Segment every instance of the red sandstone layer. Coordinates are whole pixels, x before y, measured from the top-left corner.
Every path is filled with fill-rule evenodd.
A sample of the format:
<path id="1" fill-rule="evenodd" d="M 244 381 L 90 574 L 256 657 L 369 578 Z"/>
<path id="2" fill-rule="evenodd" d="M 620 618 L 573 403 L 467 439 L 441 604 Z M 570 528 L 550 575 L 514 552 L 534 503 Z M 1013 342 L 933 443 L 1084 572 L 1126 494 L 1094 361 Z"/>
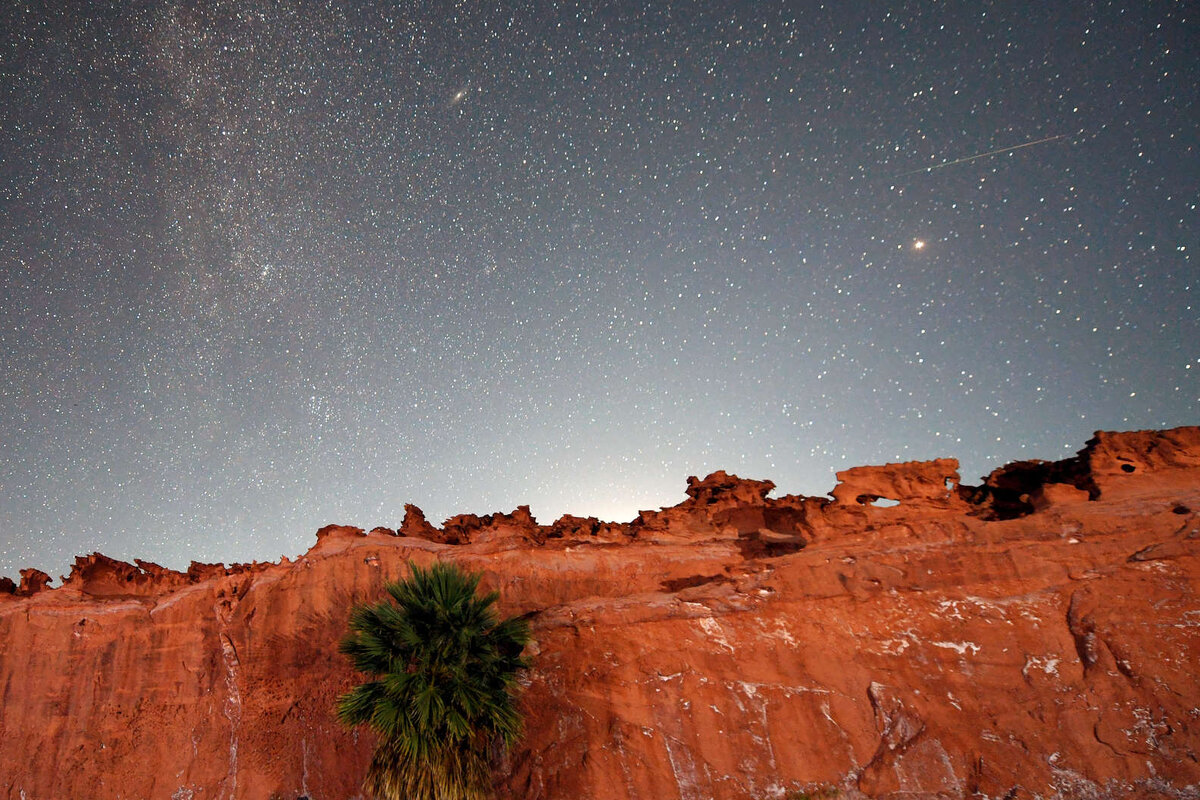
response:
<path id="1" fill-rule="evenodd" d="M 336 650 L 351 604 L 378 599 L 384 583 L 404 576 L 406 561 L 449 560 L 485 574 L 485 585 L 502 591 L 503 612 L 529 614 L 536 640 L 525 700 L 528 732 L 503 769 L 498 795 L 508 798 L 778 799 L 788 790 L 836 787 L 844 798 L 1200 798 L 1200 519 L 1200 427 L 1157 432 L 1099 433 L 1077 457 L 1060 462 L 1022 462 L 996 470 L 981 487 L 961 487 L 954 459 L 847 470 L 829 498 L 767 496 L 774 485 L 719 473 L 689 483 L 685 502 L 622 525 L 569 516 L 542 527 L 523 506 L 511 514 L 457 516 L 436 529 L 412 506 L 398 532 L 328 526 L 314 547 L 294 562 L 230 566 L 195 564 L 185 573 L 93 555 L 79 560 L 61 588 L 48 588 L 45 573 L 23 570 L 21 583 L 0 582 L 0 798 L 344 798 L 356 796 L 373 742 L 337 726 L 332 704 L 355 679 Z"/>

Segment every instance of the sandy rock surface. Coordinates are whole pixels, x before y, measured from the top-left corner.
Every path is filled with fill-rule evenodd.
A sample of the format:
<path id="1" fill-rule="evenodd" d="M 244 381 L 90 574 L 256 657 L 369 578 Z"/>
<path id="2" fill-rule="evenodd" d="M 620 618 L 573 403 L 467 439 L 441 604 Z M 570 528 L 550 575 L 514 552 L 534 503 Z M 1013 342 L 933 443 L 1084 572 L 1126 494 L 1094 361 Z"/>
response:
<path id="1" fill-rule="evenodd" d="M 485 574 L 485 587 L 501 590 L 504 613 L 530 615 L 535 666 L 526 679 L 527 732 L 501 769 L 499 797 L 556 800 L 755 799 L 835 787 L 842 798 L 1198 798 L 1200 790 L 1200 427 L 1097 435 L 1077 457 L 1059 462 L 1021 462 L 998 469 L 979 487 L 961 486 L 954 459 L 846 470 L 830 498 L 770 497 L 773 484 L 720 473 L 688 481 L 684 503 L 621 524 L 571 516 L 540 526 L 524 506 L 508 514 L 456 516 L 437 528 L 413 505 L 396 528 L 326 526 L 307 554 L 278 564 L 194 565 L 185 572 L 83 556 L 59 589 L 34 569 L 0 585 L 0 798 L 32 800 L 67 798 L 356 798 L 373 742 L 338 727 L 332 706 L 356 678 L 336 650 L 351 604 L 379 599 L 384 583 L 405 576 L 407 561 L 449 560 Z"/>

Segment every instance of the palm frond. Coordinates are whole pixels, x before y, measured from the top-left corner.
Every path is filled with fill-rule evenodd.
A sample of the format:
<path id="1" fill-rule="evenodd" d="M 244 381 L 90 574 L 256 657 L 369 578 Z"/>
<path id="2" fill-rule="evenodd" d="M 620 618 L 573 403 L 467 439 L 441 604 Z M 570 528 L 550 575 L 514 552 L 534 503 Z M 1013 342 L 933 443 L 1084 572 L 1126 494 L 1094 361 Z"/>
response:
<path id="1" fill-rule="evenodd" d="M 350 613 L 349 631 L 338 646 L 357 670 L 373 677 L 338 699 L 338 719 L 347 726 L 366 725 L 379 734 L 379 742 L 367 776 L 366 788 L 380 800 L 482 800 L 489 784 L 489 752 L 514 743 L 522 727 L 516 701 L 517 675 L 530 664 L 522 654 L 531 637 L 528 621 L 518 618 L 500 619 L 495 609 L 499 593 L 477 594 L 481 576 L 438 561 L 427 569 L 411 563 L 409 579 L 386 585 L 387 598 L 373 605 L 356 606 Z"/>

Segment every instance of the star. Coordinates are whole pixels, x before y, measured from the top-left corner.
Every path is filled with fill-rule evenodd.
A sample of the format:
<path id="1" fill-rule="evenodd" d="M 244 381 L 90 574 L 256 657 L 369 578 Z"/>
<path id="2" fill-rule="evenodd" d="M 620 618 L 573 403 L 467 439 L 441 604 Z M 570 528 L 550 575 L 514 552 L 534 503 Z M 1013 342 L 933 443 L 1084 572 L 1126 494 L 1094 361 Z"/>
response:
<path id="1" fill-rule="evenodd" d="M 7 15 L 4 139 L 0 225 L 0 577 L 32 566 L 57 575 L 92 550 L 186 569 L 193 559 L 240 562 L 302 553 L 325 522 L 395 526 L 413 501 L 436 523 L 462 511 L 503 512 L 527 503 L 544 523 L 564 513 L 624 520 L 679 501 L 683 477 L 722 469 L 777 482 L 785 493 L 825 494 L 844 466 L 956 455 L 968 483 L 1009 460 L 1067 454 L 1096 429 L 1158 428 L 1195 422 L 1200 414 L 1200 362 L 1182 343 L 1200 340 L 1195 239 L 1194 57 L 1182 46 L 1194 27 L 1187 4 L 1164 0 L 1135 3 L 1090 4 L 1088 30 L 1044 47 L 1043 32 L 1065 24 L 1052 4 L 916 4 L 742 3 L 616 2 L 608 15 L 557 13 L 549 25 L 526 3 L 457 3 L 396 15 L 393 1 L 361 0 L 354 13 L 230 0 L 235 13 L 145 14 L 132 24 L 98 15 Z M 998 62 L 1028 70 L 1017 81 Z M 996 342 L 986 358 L 971 345 Z"/>

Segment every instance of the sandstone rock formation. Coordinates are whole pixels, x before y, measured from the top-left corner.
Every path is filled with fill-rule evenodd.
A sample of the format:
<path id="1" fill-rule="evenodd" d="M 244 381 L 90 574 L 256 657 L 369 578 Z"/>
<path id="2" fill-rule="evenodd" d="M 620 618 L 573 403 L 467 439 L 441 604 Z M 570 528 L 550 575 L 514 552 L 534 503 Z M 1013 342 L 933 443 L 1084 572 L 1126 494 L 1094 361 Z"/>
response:
<path id="1" fill-rule="evenodd" d="M 688 481 L 686 501 L 622 525 L 573 516 L 540 526 L 523 506 L 510 514 L 458 516 L 436 529 L 411 505 L 400 528 L 323 527 L 313 548 L 293 562 L 227 566 L 194 564 L 186 573 L 94 555 L 80 558 L 60 589 L 34 569 L 0 585 L 0 798 L 32 800 L 67 798 L 345 798 L 357 796 L 372 744 L 368 735 L 342 731 L 331 713 L 335 698 L 355 680 L 336 648 L 352 603 L 379 599 L 384 582 L 404 576 L 408 561 L 450 560 L 485 574 L 485 586 L 501 590 L 503 611 L 528 615 L 536 637 L 525 695 L 527 735 L 503 766 L 497 793 L 505 798 L 744 800 L 835 788 L 843 798 L 1200 798 L 1200 427 L 1155 432 L 1099 433 L 1077 457 L 1060 462 L 1023 462 L 998 469 L 978 487 L 962 486 L 953 460 L 848 469 L 830 498 L 769 497 L 773 484 L 720 473 Z"/>

